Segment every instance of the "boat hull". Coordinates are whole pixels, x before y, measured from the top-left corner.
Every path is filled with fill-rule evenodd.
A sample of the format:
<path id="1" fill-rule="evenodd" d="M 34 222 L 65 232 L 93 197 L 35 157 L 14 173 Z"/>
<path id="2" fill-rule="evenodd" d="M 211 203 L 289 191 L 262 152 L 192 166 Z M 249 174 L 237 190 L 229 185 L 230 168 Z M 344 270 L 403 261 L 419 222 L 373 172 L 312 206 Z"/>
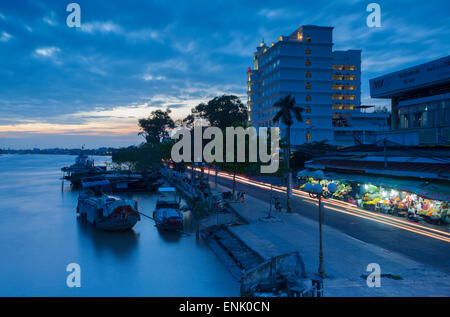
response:
<path id="1" fill-rule="evenodd" d="M 183 222 L 182 217 L 181 217 L 175 221 L 171 221 L 163 220 L 163 219 L 160 214 L 159 215 L 157 210 L 153 214 L 153 218 L 155 222 L 155 224 L 158 229 L 162 229 L 168 231 L 182 231 L 183 229 Z"/>
<path id="2" fill-rule="evenodd" d="M 134 226 L 139 220 L 139 216 L 129 216 L 125 219 L 117 219 L 113 218 L 97 223 L 96 222 L 96 227 L 99 229 L 106 231 L 124 231 L 131 230 Z"/>
<path id="3" fill-rule="evenodd" d="M 158 229 L 163 229 L 163 230 L 176 232 L 177 231 L 182 231 L 183 229 L 183 225 L 182 223 L 178 224 L 171 224 L 160 222 L 155 220 L 155 224 Z"/>
<path id="4" fill-rule="evenodd" d="M 140 219 L 140 215 L 137 209 L 137 202 L 131 200 L 121 199 L 116 197 L 103 195 L 99 197 L 85 196 L 80 196 L 78 203 L 77 210 L 83 223 L 89 223 L 100 230 L 109 231 L 123 231 L 131 229 Z"/>

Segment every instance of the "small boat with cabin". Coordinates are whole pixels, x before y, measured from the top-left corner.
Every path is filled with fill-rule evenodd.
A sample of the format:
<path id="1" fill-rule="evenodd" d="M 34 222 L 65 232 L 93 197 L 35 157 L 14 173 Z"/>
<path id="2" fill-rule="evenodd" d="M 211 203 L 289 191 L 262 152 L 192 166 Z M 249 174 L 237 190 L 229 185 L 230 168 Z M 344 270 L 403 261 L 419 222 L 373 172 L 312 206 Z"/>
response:
<path id="1" fill-rule="evenodd" d="M 69 166 L 62 167 L 61 170 L 64 174 L 63 179 L 71 181 L 72 184 L 77 187 L 81 185 L 81 182 L 84 177 L 87 177 L 102 174 L 106 172 L 106 166 L 94 166 L 94 160 L 89 158 L 89 156 L 85 154 L 81 151 L 75 160 L 75 163 Z"/>
<path id="2" fill-rule="evenodd" d="M 83 191 L 79 194 L 77 211 L 78 212 L 83 223 L 89 222 L 95 227 L 107 231 L 123 231 L 131 229 L 140 219 L 140 215 L 138 209 L 137 202 L 129 199 L 124 199 L 117 197 L 104 194 L 102 189 L 109 186 L 109 181 L 105 180 L 99 180 L 101 181 L 82 182 Z"/>
<path id="3" fill-rule="evenodd" d="M 183 229 L 183 216 L 180 210 L 180 202 L 181 198 L 177 199 L 176 194 L 176 189 L 173 187 L 160 187 L 158 190 L 159 196 L 156 205 L 156 209 L 153 213 L 153 218 L 157 227 L 164 230 L 173 231 L 179 231 Z"/>

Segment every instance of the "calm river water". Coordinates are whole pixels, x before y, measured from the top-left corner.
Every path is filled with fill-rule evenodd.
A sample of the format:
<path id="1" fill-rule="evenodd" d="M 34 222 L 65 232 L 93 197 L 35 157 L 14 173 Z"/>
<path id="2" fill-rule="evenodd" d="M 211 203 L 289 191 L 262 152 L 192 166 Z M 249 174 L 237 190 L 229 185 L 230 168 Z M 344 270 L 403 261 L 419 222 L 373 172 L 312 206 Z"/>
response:
<path id="1" fill-rule="evenodd" d="M 0 296 L 239 296 L 239 286 L 215 255 L 201 242 L 196 241 L 195 234 L 187 235 L 171 234 L 158 231 L 151 220 L 143 217 L 130 232 L 112 233 L 98 231 L 90 225 L 82 225 L 76 215 L 77 191 L 71 190 L 67 182 L 62 193 L 60 167 L 73 163 L 75 156 L 53 155 L 0 155 Z M 156 202 L 156 194 L 141 193 L 127 195 L 138 202 L 140 211 L 151 215 Z M 73 261 L 81 266 L 81 288 L 68 288 L 66 284 L 66 266 Z M 108 158 L 95 157 L 97 165 Z"/>

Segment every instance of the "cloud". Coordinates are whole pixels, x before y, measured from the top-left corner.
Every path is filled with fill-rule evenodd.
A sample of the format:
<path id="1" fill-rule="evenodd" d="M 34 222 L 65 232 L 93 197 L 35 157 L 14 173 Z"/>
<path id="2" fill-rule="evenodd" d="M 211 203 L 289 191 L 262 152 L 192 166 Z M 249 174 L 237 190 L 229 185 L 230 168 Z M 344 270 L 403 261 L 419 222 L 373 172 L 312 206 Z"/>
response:
<path id="1" fill-rule="evenodd" d="M 4 31 L 3 30 L 0 34 L 0 42 L 8 42 L 12 37 L 12 35 Z"/>
<path id="2" fill-rule="evenodd" d="M 130 40 L 138 41 L 157 40 L 161 40 L 161 33 L 157 31 L 150 29 L 139 29 L 141 30 L 136 30 L 130 31 L 126 33 L 126 37 Z"/>
<path id="3" fill-rule="evenodd" d="M 163 76 L 154 76 L 149 74 L 145 74 L 143 77 L 144 80 L 147 81 L 157 80 L 157 81 L 161 80 L 165 80 L 167 78 Z"/>
<path id="4" fill-rule="evenodd" d="M 40 56 L 47 57 L 52 57 L 57 53 L 61 51 L 61 49 L 57 47 L 51 46 L 53 47 L 42 47 L 35 50 L 35 53 Z"/>
<path id="5" fill-rule="evenodd" d="M 258 11 L 258 15 L 266 18 L 270 20 L 283 19 L 301 18 L 301 14 L 297 9 L 296 11 L 292 11 L 284 9 L 279 9 L 281 8 L 273 9 L 265 8 Z"/>
<path id="6" fill-rule="evenodd" d="M 283 15 L 284 11 L 285 10 L 279 9 L 269 9 L 265 8 L 267 9 L 261 9 L 258 13 L 258 15 L 260 15 L 270 19 L 271 18 L 281 17 Z"/>
<path id="7" fill-rule="evenodd" d="M 110 21 L 105 21 L 107 22 L 100 22 L 82 23 L 80 29 L 84 32 L 92 34 L 95 33 L 112 33 L 119 34 L 123 33 L 123 30 L 121 26 Z"/>
<path id="8" fill-rule="evenodd" d="M 187 106 L 184 104 L 171 104 L 166 107 L 169 109 L 176 109 L 181 108 Z"/>
<path id="9" fill-rule="evenodd" d="M 58 23 L 55 17 L 55 13 L 51 11 L 50 16 L 45 16 L 42 20 L 47 24 L 51 26 L 55 26 L 59 24 Z"/>
<path id="10" fill-rule="evenodd" d="M 136 29 L 132 29 L 128 30 L 118 24 L 111 21 L 93 21 L 95 22 L 82 23 L 80 28 L 82 32 L 90 34 L 112 34 L 122 36 L 131 42 L 148 41 L 148 40 L 161 41 L 161 32 L 148 28 Z"/>

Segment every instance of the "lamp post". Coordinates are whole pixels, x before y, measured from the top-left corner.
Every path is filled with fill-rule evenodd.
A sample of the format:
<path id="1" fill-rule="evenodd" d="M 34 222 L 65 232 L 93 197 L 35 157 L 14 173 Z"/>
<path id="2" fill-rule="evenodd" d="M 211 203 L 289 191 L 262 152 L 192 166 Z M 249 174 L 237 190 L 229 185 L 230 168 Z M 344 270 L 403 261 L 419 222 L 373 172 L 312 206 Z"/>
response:
<path id="1" fill-rule="evenodd" d="M 325 276 L 325 272 L 323 260 L 322 235 L 322 209 L 321 202 L 322 198 L 327 198 L 331 197 L 333 193 L 337 191 L 337 185 L 334 183 L 330 183 L 328 186 L 328 191 L 324 191 L 320 181 L 324 179 L 324 174 L 322 170 L 318 170 L 314 172 L 313 177 L 314 178 L 319 181 L 319 183 L 315 184 L 309 183 L 305 184 L 304 190 L 309 193 L 310 198 L 317 198 L 319 205 L 319 237 L 320 241 L 319 248 L 319 262 L 318 273 L 319 277 L 323 279 Z"/>

